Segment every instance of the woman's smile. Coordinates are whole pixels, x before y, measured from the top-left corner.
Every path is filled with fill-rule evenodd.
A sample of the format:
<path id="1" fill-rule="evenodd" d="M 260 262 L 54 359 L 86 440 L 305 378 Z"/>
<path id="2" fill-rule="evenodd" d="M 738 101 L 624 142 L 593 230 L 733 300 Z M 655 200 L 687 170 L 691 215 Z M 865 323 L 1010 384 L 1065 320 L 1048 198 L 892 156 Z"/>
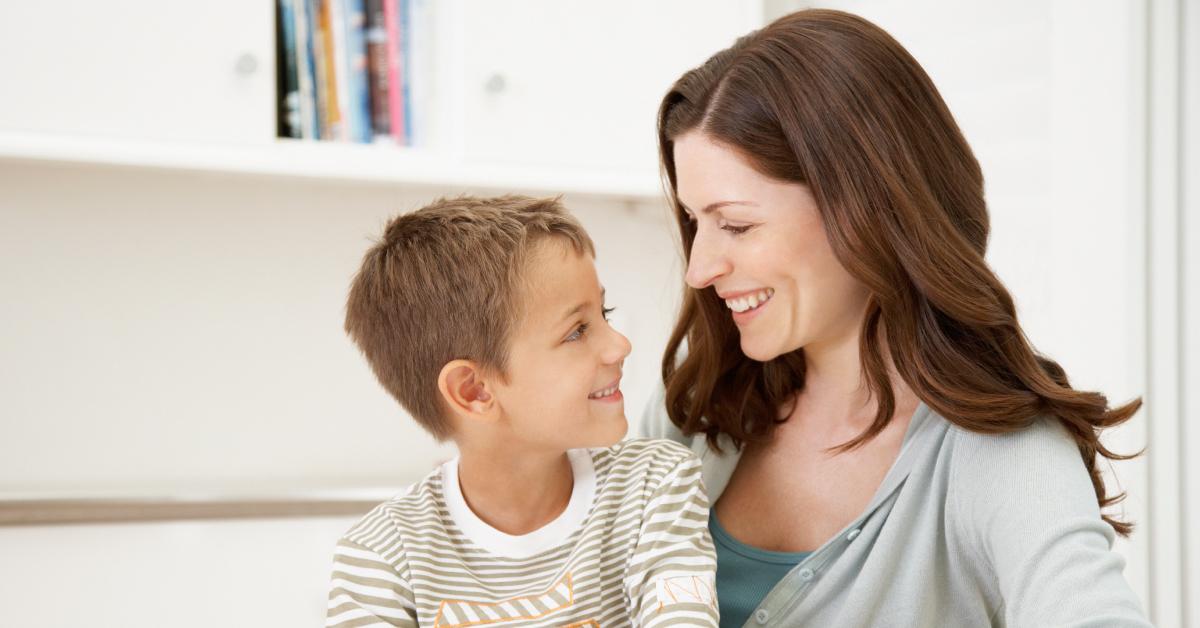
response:
<path id="1" fill-rule="evenodd" d="M 729 294 L 721 296 L 727 306 L 732 312 L 733 319 L 736 324 L 741 325 L 748 322 L 757 316 L 760 311 L 765 308 L 769 300 L 773 297 L 775 292 L 772 287 L 755 291 Z"/>

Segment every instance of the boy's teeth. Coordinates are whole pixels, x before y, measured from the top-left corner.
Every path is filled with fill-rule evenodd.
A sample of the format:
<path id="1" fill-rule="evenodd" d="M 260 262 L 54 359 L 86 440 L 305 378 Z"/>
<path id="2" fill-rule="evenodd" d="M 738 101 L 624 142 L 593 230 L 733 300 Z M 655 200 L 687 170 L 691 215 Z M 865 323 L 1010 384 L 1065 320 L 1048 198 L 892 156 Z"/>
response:
<path id="1" fill-rule="evenodd" d="M 618 387 L 612 387 L 589 395 L 590 398 L 597 399 L 613 395 L 617 391 Z"/>
<path id="2" fill-rule="evenodd" d="M 750 295 L 733 299 L 727 299 L 726 303 L 729 308 L 735 312 L 741 313 L 755 308 L 764 303 L 772 297 L 774 293 L 773 289 L 769 288 Z"/>

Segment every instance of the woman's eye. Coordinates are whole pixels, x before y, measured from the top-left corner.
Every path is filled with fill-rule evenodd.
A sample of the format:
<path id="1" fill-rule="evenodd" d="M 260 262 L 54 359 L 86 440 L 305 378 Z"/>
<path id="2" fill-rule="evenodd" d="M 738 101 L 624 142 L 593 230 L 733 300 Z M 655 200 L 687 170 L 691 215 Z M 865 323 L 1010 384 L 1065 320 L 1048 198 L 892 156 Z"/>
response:
<path id="1" fill-rule="evenodd" d="M 752 228 L 750 225 L 733 225 L 727 224 L 720 227 L 726 231 L 738 235 L 745 233 Z"/>

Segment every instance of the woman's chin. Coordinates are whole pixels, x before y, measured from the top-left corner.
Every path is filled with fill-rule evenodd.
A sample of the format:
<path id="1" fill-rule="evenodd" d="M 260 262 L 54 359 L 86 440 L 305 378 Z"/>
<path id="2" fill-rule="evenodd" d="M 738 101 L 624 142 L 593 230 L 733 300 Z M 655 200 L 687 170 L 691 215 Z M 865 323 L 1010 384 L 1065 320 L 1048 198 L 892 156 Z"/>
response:
<path id="1" fill-rule="evenodd" d="M 741 348 L 745 356 L 753 360 L 761 362 L 767 362 L 777 357 L 783 353 L 777 343 L 765 342 L 761 340 L 748 339 L 745 335 L 741 337 Z"/>

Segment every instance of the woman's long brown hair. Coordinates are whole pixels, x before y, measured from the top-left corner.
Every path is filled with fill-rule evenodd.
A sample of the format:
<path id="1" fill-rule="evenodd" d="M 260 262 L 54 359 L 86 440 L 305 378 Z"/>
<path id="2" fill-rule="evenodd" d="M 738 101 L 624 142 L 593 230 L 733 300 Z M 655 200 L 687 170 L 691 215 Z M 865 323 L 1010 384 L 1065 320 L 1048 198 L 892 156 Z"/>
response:
<path id="1" fill-rule="evenodd" d="M 995 434 L 1022 430 L 1040 416 L 1057 417 L 1076 442 L 1102 509 L 1125 497 L 1107 494 L 1096 458 L 1127 459 L 1102 445 L 1099 432 L 1128 420 L 1142 405 L 1139 399 L 1111 409 L 1105 395 L 1073 389 L 1060 365 L 1034 351 L 1018 322 L 1012 298 L 985 261 L 989 224 L 980 166 L 931 80 L 904 48 L 879 27 L 857 16 L 831 10 L 805 10 L 782 18 L 746 36 L 681 77 L 662 100 L 657 122 L 660 155 L 687 256 L 696 234 L 677 198 L 673 140 L 694 129 L 739 152 L 762 173 L 778 180 L 806 184 L 813 193 L 834 254 L 851 275 L 868 288 L 871 297 L 860 335 L 861 364 L 868 389 L 879 406 L 872 425 L 840 450 L 855 448 L 880 433 L 896 411 L 887 358 L 897 373 L 924 403 L 955 425 L 976 432 Z M 736 445 L 768 439 L 778 422 L 779 410 L 804 386 L 805 364 L 802 348 L 762 363 L 747 358 L 740 350 L 738 333 L 715 291 L 688 289 L 662 364 L 668 415 L 686 434 L 704 433 L 715 449 L 718 435 L 727 434 Z M 1103 517 L 1120 535 L 1128 535 L 1133 526 L 1112 516 Z"/>

